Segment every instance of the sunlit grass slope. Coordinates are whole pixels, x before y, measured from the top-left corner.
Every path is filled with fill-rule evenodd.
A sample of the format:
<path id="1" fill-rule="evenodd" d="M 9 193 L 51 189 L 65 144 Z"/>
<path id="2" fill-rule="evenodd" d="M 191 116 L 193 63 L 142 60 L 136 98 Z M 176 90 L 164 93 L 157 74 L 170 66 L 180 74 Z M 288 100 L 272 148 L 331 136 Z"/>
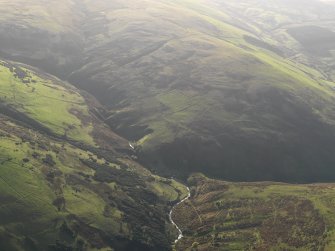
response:
<path id="1" fill-rule="evenodd" d="M 144 250 L 168 250 L 171 242 L 175 237 L 176 231 L 169 222 L 167 216 L 171 205 L 187 194 L 186 187 L 179 182 L 152 174 L 126 154 L 116 152 L 115 148 L 123 148 L 123 140 L 112 132 L 100 121 L 89 113 L 92 104 L 74 88 L 54 77 L 35 72 L 22 65 L 1 61 L 0 72 L 0 201 L 0 250 L 115 250 L 130 250 L 134 248 L 140 248 Z"/>
<path id="2" fill-rule="evenodd" d="M 63 141 L 55 141 L 32 130 L 21 127 L 1 116 L 0 121 L 0 180 L 1 202 L 0 213 L 1 217 L 0 246 L 2 250 L 55 250 L 74 249 L 95 250 L 113 250 L 114 245 L 120 250 L 127 250 L 132 247 L 144 247 L 149 248 L 158 247 L 164 250 L 169 248 L 170 240 L 174 238 L 174 229 L 168 225 L 166 216 L 169 209 L 166 205 L 177 200 L 186 194 L 186 188 L 180 183 L 153 175 L 142 167 L 125 157 L 121 158 L 115 158 L 114 162 L 108 161 L 102 157 L 85 150 L 79 149 Z M 139 231 L 141 227 L 147 228 L 151 239 L 148 241 L 146 234 Z M 151 219 L 145 219 L 149 209 Z M 160 222 L 157 226 L 155 222 Z"/>
<path id="3" fill-rule="evenodd" d="M 60 136 L 66 136 L 75 140 L 82 141 L 89 144 L 94 144 L 93 140 L 90 134 L 92 130 L 92 123 L 89 116 L 88 108 L 82 96 L 73 89 L 68 86 L 61 85 L 60 82 L 53 78 L 48 78 L 42 79 L 35 73 L 21 66 L 10 64 L 2 61 L 0 68 L 0 98 L 2 103 L 8 105 L 21 112 L 42 124 L 56 134 Z"/>

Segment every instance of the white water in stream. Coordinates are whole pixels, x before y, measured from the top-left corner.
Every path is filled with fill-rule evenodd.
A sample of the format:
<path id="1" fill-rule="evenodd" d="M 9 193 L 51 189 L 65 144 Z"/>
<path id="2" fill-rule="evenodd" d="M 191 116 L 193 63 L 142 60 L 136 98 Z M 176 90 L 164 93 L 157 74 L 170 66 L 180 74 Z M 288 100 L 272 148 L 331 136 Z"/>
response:
<path id="1" fill-rule="evenodd" d="M 185 201 L 189 199 L 191 195 L 190 192 L 190 190 L 187 186 L 188 193 L 187 197 L 186 197 L 175 205 L 174 205 L 169 214 L 169 218 L 171 223 L 175 226 L 179 233 L 178 237 L 175 241 L 176 244 L 181 238 L 183 238 L 183 234 L 181 230 L 178 226 L 174 221 L 172 218 L 172 213 L 175 208 L 176 207 Z"/>

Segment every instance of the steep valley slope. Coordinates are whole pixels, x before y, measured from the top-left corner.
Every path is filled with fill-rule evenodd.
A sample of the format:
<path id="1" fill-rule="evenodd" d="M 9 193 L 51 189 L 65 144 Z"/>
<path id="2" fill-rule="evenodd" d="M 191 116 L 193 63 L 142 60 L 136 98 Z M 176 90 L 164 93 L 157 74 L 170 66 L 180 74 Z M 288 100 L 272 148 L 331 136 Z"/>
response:
<path id="1" fill-rule="evenodd" d="M 135 143 L 140 162 L 162 174 L 186 178 L 191 172 L 202 171 L 208 175 L 233 180 L 274 180 L 299 182 L 328 181 L 334 179 L 335 173 L 332 168 L 335 158 L 332 150 L 335 146 L 334 133 L 334 84 L 331 71 L 332 53 L 332 27 L 335 10 L 333 6 L 310 0 L 303 11 L 299 11 L 300 1 L 273 0 L 265 4 L 262 0 L 244 1 L 226 1 L 148 0 L 139 2 L 135 0 L 119 1 L 78 1 L 72 0 L 50 1 L 47 6 L 43 0 L 2 0 L 0 4 L 2 14 L 0 29 L 0 56 L 36 66 L 63 79 L 92 94 L 101 102 L 107 112 L 103 114 L 103 120 L 117 133 Z M 301 35 L 301 29 L 313 34 L 317 32 L 330 39 L 322 54 L 309 47 L 314 42 Z M 313 22 L 318 28 L 299 27 L 299 24 Z"/>
<path id="2" fill-rule="evenodd" d="M 0 250 L 13 251 L 91 251 L 238 250 L 282 250 L 335 251 L 335 224 L 334 183 L 335 177 L 335 52 L 335 6 L 333 2 L 317 0 L 231 0 L 18 0 L 0 0 Z M 173 220 L 183 232 L 184 237 L 174 244 L 179 232 L 168 218 L 171 207 Z M 192 197 L 173 207 L 189 194 L 187 188 L 179 179 L 190 187 Z"/>
<path id="3" fill-rule="evenodd" d="M 176 181 L 155 176 L 133 160 L 130 156 L 128 142 L 115 134 L 101 121 L 93 113 L 99 109 L 92 97 L 49 75 L 37 73 L 31 68 L 24 65 L 6 61 L 0 61 L 0 201 L 0 250 L 12 251 L 61 250 L 169 250 L 172 241 L 177 233 L 175 229 L 170 225 L 168 215 L 170 206 L 188 194 L 186 188 Z"/>
<path id="4" fill-rule="evenodd" d="M 305 185 L 289 184 L 270 182 L 251 182 L 237 183 L 227 182 L 210 179 L 200 174 L 194 174 L 188 179 L 191 190 L 191 198 L 176 208 L 173 216 L 177 224 L 181 227 L 184 237 L 176 244 L 176 250 L 185 251 L 215 251 L 249 250 L 266 251 L 270 250 L 287 251 L 294 251 L 301 250 L 312 251 L 323 250 L 330 251 L 335 249 L 334 235 L 335 227 L 334 201 L 335 185 L 326 183 Z"/>

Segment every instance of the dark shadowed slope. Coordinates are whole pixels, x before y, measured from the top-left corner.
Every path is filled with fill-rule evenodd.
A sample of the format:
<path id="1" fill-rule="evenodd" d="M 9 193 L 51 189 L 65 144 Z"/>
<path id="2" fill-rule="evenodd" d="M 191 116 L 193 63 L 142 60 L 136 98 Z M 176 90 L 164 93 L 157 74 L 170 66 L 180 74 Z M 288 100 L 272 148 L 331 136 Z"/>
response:
<path id="1" fill-rule="evenodd" d="M 47 7 L 40 1 L 21 1 L 1 2 L 0 9 L 6 14 L 2 18 L 0 33 L 1 55 L 36 65 L 65 79 L 94 95 L 108 109 L 103 118 L 116 132 L 134 142 L 142 162 L 164 174 L 186 177 L 191 171 L 203 171 L 210 175 L 238 180 L 258 180 L 265 179 L 295 181 L 333 180 L 335 173 L 332 169 L 335 158 L 332 152 L 335 145 L 334 130 L 334 97 L 333 84 L 328 76 L 309 67 L 285 58 L 289 52 L 285 49 L 287 45 L 271 30 L 285 23 L 282 19 L 293 25 L 296 20 L 307 20 L 314 9 L 319 13 L 332 12 L 332 8 L 315 9 L 312 1 L 306 8 L 308 13 L 297 12 L 294 20 L 286 2 L 282 1 L 278 9 L 282 15 L 272 12 L 271 4 L 262 6 L 259 1 L 254 4 L 255 10 L 249 5 L 236 2 L 221 4 L 215 1 L 143 1 L 62 1 L 61 5 L 52 1 Z M 266 16 L 274 16 L 276 24 L 267 20 Z M 255 17 L 256 22 L 241 22 Z M 260 15 L 265 7 L 266 17 Z M 304 53 L 299 48 L 294 53 Z M 286 41 L 294 41 L 292 37 Z M 289 36 L 285 29 L 285 36 Z"/>

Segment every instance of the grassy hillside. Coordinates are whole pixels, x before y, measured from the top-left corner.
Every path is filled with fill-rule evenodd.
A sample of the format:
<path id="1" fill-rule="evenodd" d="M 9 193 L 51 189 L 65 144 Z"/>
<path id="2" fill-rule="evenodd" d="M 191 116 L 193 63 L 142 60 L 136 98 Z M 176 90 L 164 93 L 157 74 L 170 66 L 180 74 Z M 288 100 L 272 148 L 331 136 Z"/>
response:
<path id="1" fill-rule="evenodd" d="M 1 55 L 37 66 L 62 78 L 94 95 L 105 106 L 104 120 L 118 133 L 135 143 L 141 162 L 163 174 L 185 177 L 192 171 L 202 171 L 209 175 L 237 180 L 262 180 L 266 179 L 304 182 L 308 181 L 333 180 L 335 174 L 331 167 L 335 160 L 332 150 L 335 144 L 334 132 L 334 83 L 324 69 L 319 71 L 319 64 L 302 65 L 298 62 L 307 62 L 295 57 L 287 57 L 294 53 L 302 53 L 305 59 L 310 54 L 302 50 L 286 28 L 281 33 L 275 29 L 287 24 L 293 24 L 297 19 L 301 22 L 310 19 L 314 22 L 313 11 L 332 20 L 331 9 L 326 7 L 315 8 L 315 2 L 308 3 L 306 12 L 298 11 L 299 1 L 273 1 L 263 6 L 260 1 L 219 3 L 215 1 L 189 1 L 185 0 L 163 1 L 145 1 L 140 4 L 136 1 L 64 1 L 58 5 L 52 2 L 53 11 L 41 1 L 15 1 L 0 3 L 0 10 L 5 13 L 0 31 Z M 29 15 L 16 11 L 16 5 L 21 5 L 23 10 L 29 6 Z M 80 131 L 91 130 L 88 126 Z M 278 6 L 277 13 L 273 6 Z"/>
<path id="2" fill-rule="evenodd" d="M 82 96 L 72 88 L 67 85 L 65 86 L 61 85 L 59 80 L 55 83 L 49 79 L 42 79 L 28 69 L 5 62 L 1 62 L 0 70 L 1 92 L 0 97 L 2 104 L 10 107 L 18 111 L 39 122 L 54 133 L 60 136 L 65 136 L 75 140 L 82 141 L 89 144 L 94 144 L 91 134 L 93 127 L 87 106 Z"/>
<path id="3" fill-rule="evenodd" d="M 172 179 L 161 176 L 185 178 L 196 170 L 225 180 L 248 181 L 271 180 L 273 182 L 236 183 L 213 180 L 201 175 L 193 175 L 189 180 L 192 197 L 173 211 L 173 217 L 185 236 L 174 247 L 178 250 L 334 250 L 334 184 L 292 185 L 273 181 L 299 182 L 334 181 L 335 114 L 334 69 L 334 7 L 318 1 L 254 0 L 243 1 L 187 0 L 112 0 L 49 0 L 1 0 L 0 5 L 0 45 L 0 106 L 0 250 L 117 250 L 169 250 L 178 232 L 169 222 L 168 213 L 172 206 L 187 194 L 186 187 Z"/>
<path id="4" fill-rule="evenodd" d="M 189 182 L 191 186 L 191 199 L 177 207 L 174 211 L 173 217 L 183 230 L 184 238 L 176 244 L 176 250 L 293 250 L 334 250 L 334 242 L 335 219 L 334 210 L 334 184 L 293 185 L 281 183 L 266 182 L 252 183 L 234 183 L 208 179 L 204 175 L 197 174 L 190 177 Z"/>
<path id="5" fill-rule="evenodd" d="M 93 116 L 91 111 L 98 108 L 93 106 L 92 98 L 80 94 L 78 90 L 50 76 L 43 75 L 16 63 L 1 61 L 0 72 L 0 86 L 1 91 L 0 106 L 0 197 L 1 201 L 0 214 L 0 250 L 116 250 L 168 250 L 176 233 L 168 218 L 170 206 L 188 193 L 185 187 L 176 181 L 153 175 L 127 155 L 117 151 L 126 149 L 124 145 L 126 141 L 113 133 L 103 123 Z"/>

